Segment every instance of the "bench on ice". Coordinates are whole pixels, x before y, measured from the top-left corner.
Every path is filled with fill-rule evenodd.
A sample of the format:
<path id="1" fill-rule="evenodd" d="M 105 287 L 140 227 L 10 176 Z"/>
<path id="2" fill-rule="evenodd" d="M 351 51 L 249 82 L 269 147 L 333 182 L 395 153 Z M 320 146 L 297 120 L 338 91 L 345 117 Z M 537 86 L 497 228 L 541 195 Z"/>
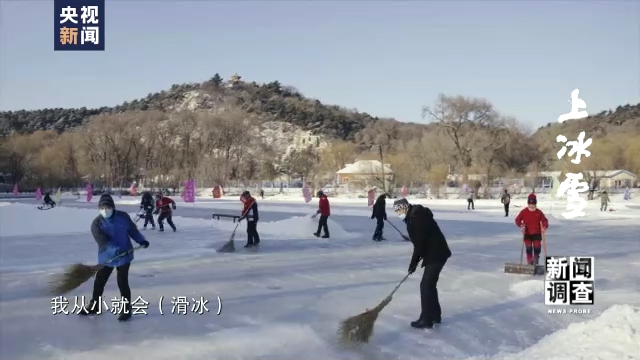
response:
<path id="1" fill-rule="evenodd" d="M 235 222 L 239 221 L 240 217 L 239 215 L 221 214 L 212 213 L 212 218 L 216 220 L 220 220 L 220 218 L 231 218 L 233 219 L 233 223 L 237 223 Z"/>

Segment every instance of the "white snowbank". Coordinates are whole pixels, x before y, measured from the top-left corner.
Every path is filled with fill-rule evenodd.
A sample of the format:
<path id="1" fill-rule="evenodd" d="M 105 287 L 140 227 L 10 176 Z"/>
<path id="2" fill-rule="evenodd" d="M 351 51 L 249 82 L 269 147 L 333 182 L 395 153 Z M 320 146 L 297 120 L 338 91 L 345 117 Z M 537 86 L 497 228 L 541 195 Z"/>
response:
<path id="1" fill-rule="evenodd" d="M 46 211 L 38 210 L 35 205 L 31 205 L 16 203 L 0 203 L 0 237 L 44 235 L 88 233 L 92 222 L 98 214 L 98 210 L 67 207 L 60 206 Z M 174 221 L 182 227 L 201 227 L 212 226 L 212 220 L 207 220 L 190 218 L 174 217 Z M 130 213 L 131 218 L 135 221 L 136 217 L 136 213 Z M 141 225 L 140 221 L 137 225 Z"/>
<path id="2" fill-rule="evenodd" d="M 313 234 L 317 229 L 318 219 L 312 219 L 311 216 L 298 216 L 283 220 L 268 222 L 258 222 L 258 232 L 261 234 L 276 235 L 280 238 L 287 239 L 293 238 L 297 239 L 316 238 Z M 331 237 L 342 238 L 356 238 L 361 234 L 348 232 L 333 220 L 329 219 L 328 226 Z M 216 219 L 214 226 L 219 229 L 231 232 L 237 225 L 228 221 L 217 221 Z"/>
<path id="3" fill-rule="evenodd" d="M 536 344 L 516 354 L 504 354 L 492 358 L 492 360 L 520 360 L 525 359 L 548 360 L 640 360 L 640 308 L 627 305 L 614 305 L 606 310 L 598 317 L 589 321 L 571 324 L 565 329 L 556 332 L 545 337 Z M 470 360 L 483 358 L 471 358 Z"/>
<path id="4" fill-rule="evenodd" d="M 524 297 L 538 293 L 541 293 L 541 299 L 544 292 L 544 281 L 540 280 L 528 280 L 512 284 L 510 287 L 510 291 L 515 294 L 519 296 Z"/>

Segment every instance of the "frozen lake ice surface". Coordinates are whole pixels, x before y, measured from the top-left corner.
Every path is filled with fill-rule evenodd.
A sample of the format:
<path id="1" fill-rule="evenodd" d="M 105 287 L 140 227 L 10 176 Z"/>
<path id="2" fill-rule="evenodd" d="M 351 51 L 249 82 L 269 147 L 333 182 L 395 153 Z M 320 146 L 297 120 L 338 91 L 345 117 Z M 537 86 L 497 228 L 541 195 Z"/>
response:
<path id="1" fill-rule="evenodd" d="M 146 314 L 136 314 L 129 322 L 120 322 L 109 312 L 91 318 L 53 313 L 51 297 L 46 292 L 48 278 L 76 261 L 95 265 L 97 248 L 88 228 L 97 211 L 96 203 L 64 198 L 60 207 L 45 211 L 37 210 L 34 199 L 5 199 L 0 204 L 0 359 L 12 360 L 62 359 L 207 360 L 249 359 L 290 360 L 346 359 L 573 360 L 640 360 L 640 203 L 626 207 L 621 199 L 612 198 L 614 212 L 598 212 L 598 204 L 589 204 L 585 217 L 567 221 L 560 214 L 565 210 L 561 203 L 539 198 L 539 206 L 551 221 L 546 241 L 550 256 L 595 256 L 595 305 L 589 306 L 548 307 L 544 303 L 544 278 L 503 273 L 504 262 L 518 262 L 522 237 L 513 221 L 522 200 L 513 199 L 511 215 L 505 218 L 498 200 L 477 200 L 475 211 L 467 211 L 465 200 L 414 200 L 430 207 L 447 238 L 453 254 L 442 273 L 438 287 L 443 310 L 443 324 L 431 330 L 415 330 L 408 325 L 419 316 L 420 269 L 405 282 L 377 320 L 373 336 L 367 345 L 349 349 L 336 343 L 336 331 L 341 320 L 378 305 L 406 273 L 412 249 L 389 224 L 385 227 L 386 242 L 370 241 L 375 225 L 365 199 L 331 199 L 330 239 L 316 239 L 315 200 L 307 205 L 302 199 L 259 199 L 261 244 L 259 250 L 244 250 L 245 223 L 238 227 L 235 253 L 216 253 L 216 249 L 226 242 L 236 225 L 230 220 L 212 220 L 211 213 L 238 214 L 242 205 L 235 199 L 200 199 L 188 205 L 179 201 L 174 216 L 178 232 L 143 232 L 152 245 L 147 249 L 136 251 L 129 275 L 133 298 L 140 297 L 149 303 Z M 124 197 L 116 200 L 116 208 L 135 215 L 139 199 Z M 71 310 L 74 297 L 91 296 L 92 279 L 67 296 Z M 185 315 L 172 310 L 172 298 L 185 298 L 190 304 Z M 203 315 L 190 311 L 195 299 L 210 300 Z M 119 297 L 114 275 L 105 290 L 105 298 Z M 550 309 L 589 309 L 589 314 L 550 313 Z M 405 226 L 394 216 L 388 200 L 389 219 L 403 231 Z M 218 314 L 218 297 L 222 305 Z"/>

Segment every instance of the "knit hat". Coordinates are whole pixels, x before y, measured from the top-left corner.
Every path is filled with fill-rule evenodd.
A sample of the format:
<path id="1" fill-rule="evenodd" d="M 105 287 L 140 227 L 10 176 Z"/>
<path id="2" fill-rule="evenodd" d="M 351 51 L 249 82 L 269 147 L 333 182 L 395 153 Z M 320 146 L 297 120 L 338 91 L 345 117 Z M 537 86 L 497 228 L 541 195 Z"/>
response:
<path id="1" fill-rule="evenodd" d="M 527 202 L 527 204 L 532 204 L 536 205 L 537 203 L 537 198 L 535 194 L 531 193 L 528 197 Z"/>
<path id="2" fill-rule="evenodd" d="M 395 200 L 393 204 L 394 210 L 401 209 L 408 209 L 409 205 L 410 205 L 406 198 L 400 198 L 402 199 Z"/>
<path id="3" fill-rule="evenodd" d="M 106 206 L 111 208 L 115 208 L 115 204 L 113 199 L 110 194 L 102 194 L 100 198 L 98 204 L 99 208 L 100 207 Z"/>

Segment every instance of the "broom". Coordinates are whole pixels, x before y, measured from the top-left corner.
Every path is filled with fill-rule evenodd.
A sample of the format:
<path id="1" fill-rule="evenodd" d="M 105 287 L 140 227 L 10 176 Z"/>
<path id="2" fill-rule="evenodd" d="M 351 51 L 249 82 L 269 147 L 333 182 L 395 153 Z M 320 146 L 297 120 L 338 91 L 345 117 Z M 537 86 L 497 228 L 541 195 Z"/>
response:
<path id="1" fill-rule="evenodd" d="M 368 343 L 369 339 L 372 335 L 375 322 L 381 312 L 391 301 L 392 297 L 402 284 L 408 278 L 410 274 L 407 274 L 396 286 L 392 292 L 377 306 L 358 315 L 346 319 L 341 322 L 338 331 L 338 335 L 343 343 Z"/>
<path id="2" fill-rule="evenodd" d="M 388 220 L 387 219 L 387 223 L 389 223 L 402 237 L 405 241 L 410 241 L 410 239 L 397 228 L 393 223 Z"/>
<path id="3" fill-rule="evenodd" d="M 231 235 L 229 240 L 221 247 L 216 251 L 220 253 L 225 253 L 234 252 L 235 250 L 235 244 L 234 240 L 236 231 L 240 223 L 241 222 L 238 222 Z"/>
<path id="4" fill-rule="evenodd" d="M 68 267 L 65 272 L 53 276 L 49 282 L 49 291 L 52 296 L 60 296 L 74 290 L 87 281 L 92 277 L 107 264 L 119 258 L 127 255 L 142 247 L 138 246 L 110 259 L 103 263 L 91 266 L 80 263 L 73 264 Z"/>

